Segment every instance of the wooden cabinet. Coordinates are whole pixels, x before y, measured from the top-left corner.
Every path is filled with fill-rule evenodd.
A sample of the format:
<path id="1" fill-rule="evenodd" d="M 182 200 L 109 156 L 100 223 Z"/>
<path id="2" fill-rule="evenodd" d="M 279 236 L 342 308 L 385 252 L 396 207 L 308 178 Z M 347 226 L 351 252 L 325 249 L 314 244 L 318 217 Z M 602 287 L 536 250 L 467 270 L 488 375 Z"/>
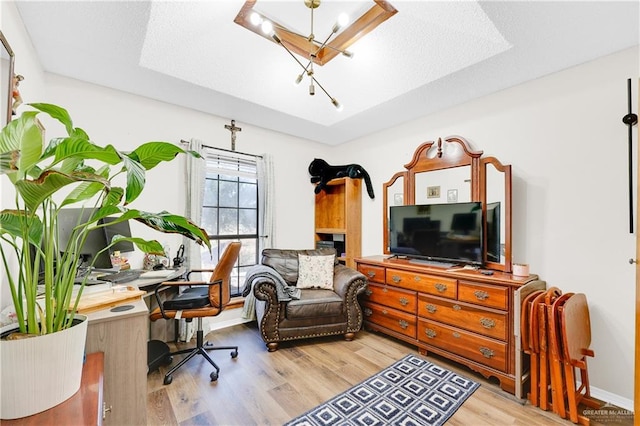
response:
<path id="1" fill-rule="evenodd" d="M 143 300 L 139 299 L 125 306 L 131 308 L 123 311 L 106 309 L 88 314 L 89 323 L 87 332 L 86 347 L 86 352 L 94 352 L 98 351 L 104 353 L 104 400 L 106 407 L 110 409 L 104 420 L 104 425 L 146 425 L 147 379 L 148 310 Z"/>
<path id="2" fill-rule="evenodd" d="M 369 286 L 362 299 L 365 318 L 365 328 L 381 332 L 416 345 L 421 353 L 432 352 L 463 364 L 487 377 L 496 377 L 504 390 L 515 394 L 521 373 L 516 370 L 516 342 L 516 317 L 514 309 L 514 291 L 537 278 L 536 276 L 518 277 L 508 273 L 496 271 L 491 275 L 481 274 L 478 270 L 459 268 L 447 269 L 417 264 L 405 259 L 389 259 L 383 255 L 355 259 L 357 269 L 369 278 Z"/>
<path id="3" fill-rule="evenodd" d="M 325 190 L 316 195 L 315 204 L 315 239 L 317 247 L 322 247 L 323 243 L 335 247 L 337 254 L 342 262 L 348 266 L 355 267 L 354 258 L 361 256 L 361 228 L 362 210 L 361 179 L 341 178 L 329 181 Z"/>

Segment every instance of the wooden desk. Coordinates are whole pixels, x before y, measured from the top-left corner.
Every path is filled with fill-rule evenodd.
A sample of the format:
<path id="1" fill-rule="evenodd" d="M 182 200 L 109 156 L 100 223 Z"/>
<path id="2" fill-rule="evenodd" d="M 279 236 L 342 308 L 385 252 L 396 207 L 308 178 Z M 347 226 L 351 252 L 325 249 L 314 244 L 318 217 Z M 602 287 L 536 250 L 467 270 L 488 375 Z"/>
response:
<path id="1" fill-rule="evenodd" d="M 146 425 L 147 370 L 148 311 L 145 302 L 141 298 L 133 302 L 122 306 L 132 307 L 127 310 L 113 312 L 111 308 L 87 314 L 89 320 L 87 333 L 86 346 L 87 353 L 99 351 L 105 353 L 105 380 L 104 399 L 106 406 L 111 408 L 104 421 L 104 425 Z"/>
<path id="2" fill-rule="evenodd" d="M 72 397 L 60 404 L 50 409 L 34 415 L 12 420 L 2 420 L 2 424 L 7 426 L 18 425 L 27 425 L 27 426 L 80 424 L 85 425 L 102 425 L 103 415 L 102 409 L 103 403 L 103 385 L 104 355 L 101 351 L 87 355 L 86 361 L 83 367 L 80 389 Z"/>

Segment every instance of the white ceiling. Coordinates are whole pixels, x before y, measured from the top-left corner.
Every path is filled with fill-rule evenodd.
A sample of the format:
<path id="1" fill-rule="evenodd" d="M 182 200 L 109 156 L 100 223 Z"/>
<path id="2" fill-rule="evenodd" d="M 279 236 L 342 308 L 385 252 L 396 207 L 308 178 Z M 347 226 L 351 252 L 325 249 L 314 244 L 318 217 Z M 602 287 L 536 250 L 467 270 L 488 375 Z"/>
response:
<path id="1" fill-rule="evenodd" d="M 345 107 L 339 113 L 317 86 L 315 97 L 308 94 L 308 79 L 298 86 L 292 84 L 302 69 L 283 48 L 232 22 L 245 1 L 239 0 L 209 1 L 18 1 L 17 7 L 45 70 L 50 72 L 236 120 L 238 125 L 249 124 L 332 145 L 336 145 L 416 118 L 554 72 L 639 44 L 639 1 L 409 1 L 389 0 L 398 12 L 348 49 L 356 53 L 353 60 L 340 56 L 321 67 L 315 66 L 315 78 Z M 302 0 L 280 1 L 258 0 L 256 9 L 306 36 L 310 31 L 310 15 Z M 315 13 L 314 34 L 323 41 L 340 11 L 358 15 L 373 4 L 372 0 L 348 1 L 324 0 Z"/>

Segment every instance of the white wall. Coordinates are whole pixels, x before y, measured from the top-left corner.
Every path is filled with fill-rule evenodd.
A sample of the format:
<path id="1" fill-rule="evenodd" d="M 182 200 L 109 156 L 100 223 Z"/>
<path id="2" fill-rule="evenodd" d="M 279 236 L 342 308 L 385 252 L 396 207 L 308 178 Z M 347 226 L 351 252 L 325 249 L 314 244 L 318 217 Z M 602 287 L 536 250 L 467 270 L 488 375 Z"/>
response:
<path id="1" fill-rule="evenodd" d="M 379 254 L 382 250 L 382 228 L 381 185 L 410 160 L 416 147 L 422 142 L 457 133 L 471 141 L 474 147 L 513 166 L 514 224 L 514 260 L 531 264 L 531 271 L 566 292 L 585 292 L 590 303 L 594 357 L 588 361 L 591 383 L 597 395 L 631 409 L 633 394 L 635 268 L 627 263 L 635 254 L 635 236 L 628 232 L 627 201 L 627 129 L 620 120 L 626 113 L 626 78 L 633 78 L 637 94 L 639 57 L 635 48 L 529 82 L 337 147 L 326 146 L 239 123 L 238 151 L 257 153 L 270 152 L 274 157 L 276 177 L 276 238 L 278 247 L 302 248 L 313 245 L 313 194 L 306 167 L 315 156 L 336 164 L 359 163 L 371 174 L 377 198 L 371 201 L 363 190 L 363 255 Z M 229 148 L 229 133 L 223 127 L 233 117 L 218 117 L 50 74 L 43 74 L 12 2 L 0 2 L 2 30 L 16 52 L 16 71 L 26 76 L 20 87 L 25 102 L 51 102 L 67 107 L 77 126 L 84 128 L 98 143 L 111 143 L 122 149 L 156 138 L 177 143 L 181 139 L 198 138 L 209 144 Z M 135 204 L 149 210 L 169 208 L 182 213 L 181 166 L 171 163 L 149 174 L 148 189 Z M 10 200 L 3 180 L 1 203 L 4 208 Z M 2 285 L 2 305 L 6 305 L 6 285 Z M 53 136 L 54 124 L 46 124 L 48 136 Z M 639 110 L 635 99 L 634 112 Z"/>
<path id="2" fill-rule="evenodd" d="M 514 261 L 529 263 L 533 273 L 565 292 L 584 292 L 589 300 L 594 358 L 588 361 L 592 387 L 614 394 L 610 398 L 630 409 L 633 405 L 635 269 L 627 260 L 635 257 L 635 234 L 629 234 L 628 218 L 627 127 L 620 121 L 627 112 L 626 79 L 633 78 L 634 111 L 638 111 L 637 99 L 639 70 L 638 48 L 632 48 L 577 67 L 526 83 L 340 146 L 339 151 L 344 161 L 360 163 L 369 171 L 377 190 L 408 162 L 419 143 L 455 134 L 469 139 L 475 149 L 483 150 L 486 156 L 494 156 L 513 167 L 513 219 Z M 363 194 L 363 255 L 381 254 L 382 249 L 382 216 L 381 193 L 373 203 Z M 637 140 L 637 126 L 633 136 Z"/>

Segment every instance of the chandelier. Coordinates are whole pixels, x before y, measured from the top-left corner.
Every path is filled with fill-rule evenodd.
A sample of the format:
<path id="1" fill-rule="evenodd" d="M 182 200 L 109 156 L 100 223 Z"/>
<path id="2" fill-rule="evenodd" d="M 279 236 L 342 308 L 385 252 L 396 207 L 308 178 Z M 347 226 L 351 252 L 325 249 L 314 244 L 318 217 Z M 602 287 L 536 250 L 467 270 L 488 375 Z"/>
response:
<path id="1" fill-rule="evenodd" d="M 315 38 L 314 29 L 314 10 L 320 6 L 322 0 L 304 0 L 305 6 L 310 9 L 310 33 L 306 36 L 297 33 L 254 10 L 257 0 L 248 0 L 243 6 L 234 20 L 238 24 L 282 46 L 286 51 L 301 67 L 301 72 L 295 80 L 295 84 L 300 84 L 306 75 L 309 79 L 309 95 L 315 95 L 315 86 L 319 87 L 327 96 L 336 109 L 342 110 L 342 106 L 335 97 L 331 96 L 322 84 L 317 80 L 314 70 L 314 64 L 321 66 L 340 55 L 350 58 L 354 55 L 347 48 L 398 11 L 391 4 L 382 0 L 375 0 L 373 6 L 348 26 L 349 18 L 346 14 L 342 14 L 338 17 L 329 34 L 323 41 L 319 41 Z M 302 62 L 296 54 L 302 57 Z"/>

